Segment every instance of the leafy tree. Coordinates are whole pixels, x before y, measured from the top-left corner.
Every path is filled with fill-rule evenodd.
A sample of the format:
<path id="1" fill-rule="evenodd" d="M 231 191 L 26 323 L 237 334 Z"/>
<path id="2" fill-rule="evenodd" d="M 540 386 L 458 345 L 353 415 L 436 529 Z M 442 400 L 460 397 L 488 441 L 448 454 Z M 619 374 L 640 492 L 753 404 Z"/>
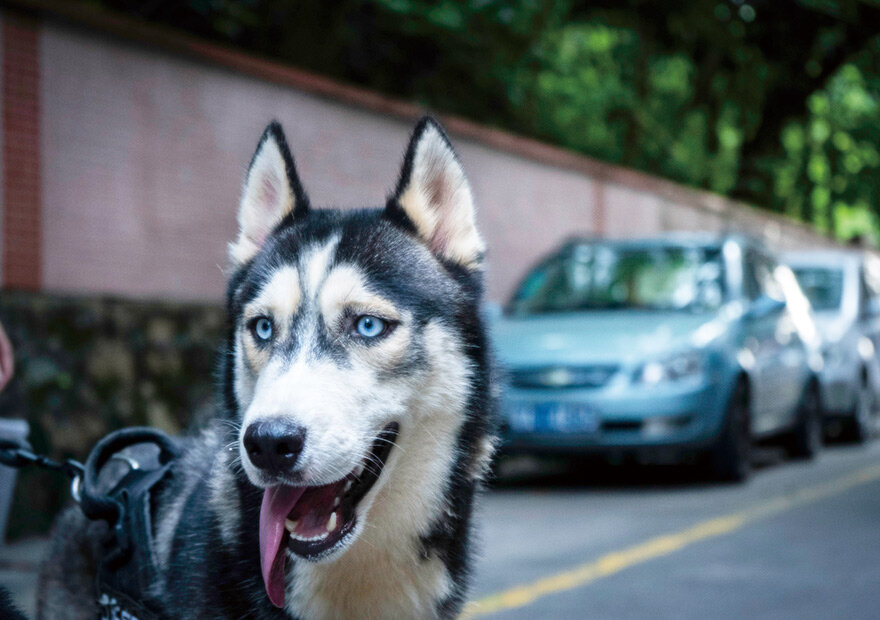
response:
<path id="1" fill-rule="evenodd" d="M 789 215 L 815 222 L 818 228 L 845 238 L 861 235 L 875 238 L 877 229 L 877 200 L 880 195 L 880 79 L 877 69 L 880 57 L 880 35 L 867 50 L 852 62 L 844 65 L 824 85 L 807 99 L 808 115 L 804 120 L 793 121 L 784 128 L 781 135 L 784 152 L 772 160 L 770 166 L 775 182 L 773 197 Z"/>

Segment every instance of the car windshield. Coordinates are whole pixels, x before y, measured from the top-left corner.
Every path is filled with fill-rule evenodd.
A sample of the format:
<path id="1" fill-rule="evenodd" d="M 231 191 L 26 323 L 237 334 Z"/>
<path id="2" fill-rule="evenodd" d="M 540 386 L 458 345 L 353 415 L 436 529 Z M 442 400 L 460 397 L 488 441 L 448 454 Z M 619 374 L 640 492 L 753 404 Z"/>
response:
<path id="1" fill-rule="evenodd" d="M 658 246 L 648 247 L 606 243 L 580 243 L 569 246 L 534 269 L 524 278 L 508 307 L 509 314 L 526 315 L 605 309 L 673 310 L 699 312 L 717 309 L 723 301 L 724 289 L 721 253 L 718 247 Z"/>
<path id="2" fill-rule="evenodd" d="M 818 311 L 838 309 L 841 305 L 843 294 L 843 271 L 838 268 L 816 267 L 797 267 L 793 270 L 800 286 L 814 309 Z"/>

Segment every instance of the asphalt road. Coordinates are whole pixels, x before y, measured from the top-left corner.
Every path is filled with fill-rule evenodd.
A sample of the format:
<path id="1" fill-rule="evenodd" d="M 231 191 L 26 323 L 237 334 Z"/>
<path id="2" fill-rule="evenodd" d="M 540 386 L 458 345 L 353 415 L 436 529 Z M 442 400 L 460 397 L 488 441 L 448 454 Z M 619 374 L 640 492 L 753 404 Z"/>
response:
<path id="1" fill-rule="evenodd" d="M 583 465 L 575 472 L 525 476 L 501 485 L 484 496 L 480 512 L 482 555 L 477 567 L 470 616 L 503 619 L 565 618 L 700 618 L 849 619 L 880 618 L 880 440 L 866 447 L 830 446 L 813 462 L 786 462 L 779 451 L 762 451 L 754 477 L 744 485 L 721 485 L 701 480 L 693 468 L 616 468 Z"/>

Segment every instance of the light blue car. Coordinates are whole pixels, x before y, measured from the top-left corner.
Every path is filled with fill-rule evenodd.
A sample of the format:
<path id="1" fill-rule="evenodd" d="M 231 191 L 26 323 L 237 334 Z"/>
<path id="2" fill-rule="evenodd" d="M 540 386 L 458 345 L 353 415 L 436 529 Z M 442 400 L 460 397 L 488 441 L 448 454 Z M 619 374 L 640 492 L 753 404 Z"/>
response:
<path id="1" fill-rule="evenodd" d="M 543 454 L 627 453 L 666 460 L 695 454 L 706 457 L 717 479 L 742 480 L 748 476 L 750 447 L 754 440 L 783 439 L 793 457 L 812 458 L 822 443 L 817 376 L 822 363 L 820 344 L 807 302 L 789 268 L 779 265 L 762 245 L 747 237 L 682 234 L 642 241 L 572 241 L 527 274 L 503 314 L 493 322 L 493 339 L 505 379 L 501 402 L 505 452 Z"/>

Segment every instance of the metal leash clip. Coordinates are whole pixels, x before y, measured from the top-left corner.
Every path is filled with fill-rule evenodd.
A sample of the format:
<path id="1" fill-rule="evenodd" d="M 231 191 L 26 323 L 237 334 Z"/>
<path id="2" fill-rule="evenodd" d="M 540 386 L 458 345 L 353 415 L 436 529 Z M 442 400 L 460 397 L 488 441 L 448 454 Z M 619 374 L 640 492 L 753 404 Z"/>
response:
<path id="1" fill-rule="evenodd" d="M 80 505 L 82 497 L 82 474 L 78 474 L 73 477 L 71 483 L 70 492 L 72 497 L 76 504 Z"/>
<path id="2" fill-rule="evenodd" d="M 62 472 L 72 479 L 71 488 L 71 493 L 75 501 L 79 504 L 81 497 L 81 490 L 82 478 L 85 470 L 83 464 L 73 459 L 66 459 L 62 461 L 52 459 L 44 455 L 39 455 L 34 452 L 30 444 L 25 440 L 0 439 L 0 464 L 17 469 L 30 465 L 35 465 L 43 469 Z"/>

